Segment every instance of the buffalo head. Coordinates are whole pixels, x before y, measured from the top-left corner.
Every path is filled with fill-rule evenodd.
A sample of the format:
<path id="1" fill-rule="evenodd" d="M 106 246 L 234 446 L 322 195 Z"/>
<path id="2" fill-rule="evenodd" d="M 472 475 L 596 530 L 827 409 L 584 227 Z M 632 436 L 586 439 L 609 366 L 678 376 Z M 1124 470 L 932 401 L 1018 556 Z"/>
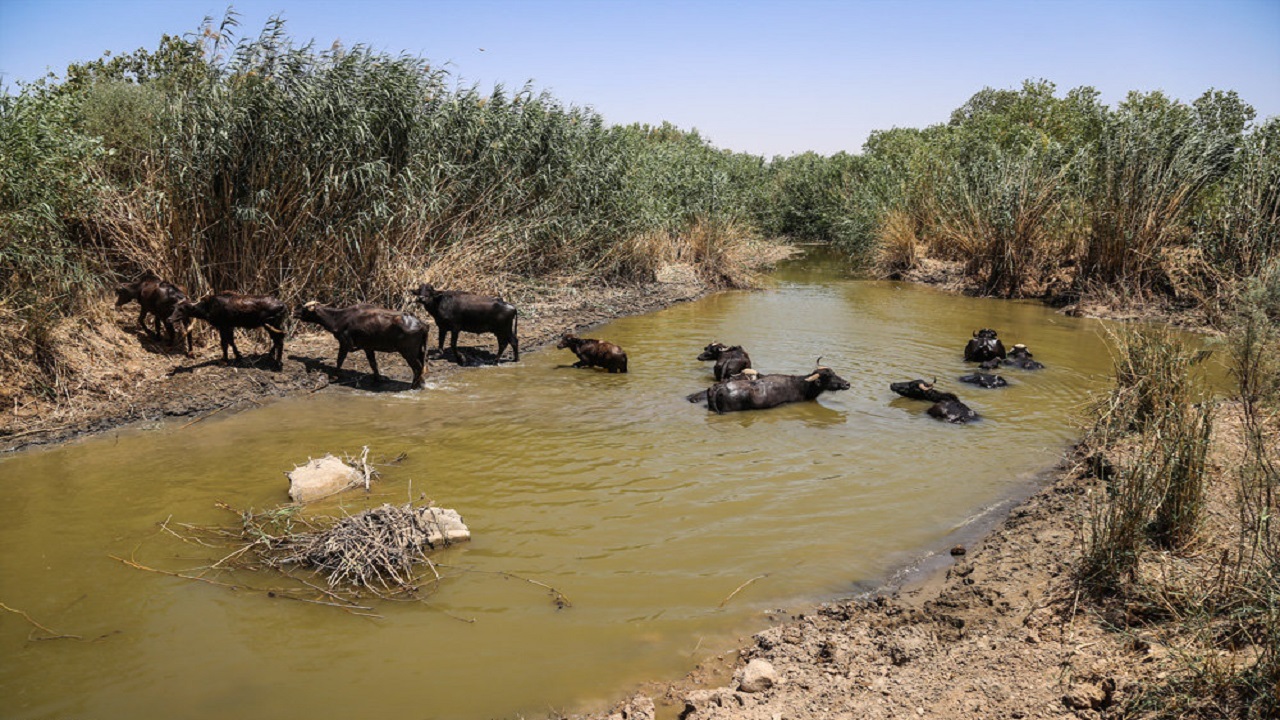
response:
<path id="1" fill-rule="evenodd" d="M 831 368 L 819 366 L 815 369 L 813 373 L 803 379 L 807 383 L 813 383 L 822 390 L 829 391 L 847 390 L 851 387 L 850 383 L 836 374 Z"/>
<path id="2" fill-rule="evenodd" d="M 697 356 L 697 360 L 702 361 L 710 361 L 717 360 L 724 351 L 729 349 L 729 347 L 719 342 L 713 342 L 705 347 L 703 352 Z"/>

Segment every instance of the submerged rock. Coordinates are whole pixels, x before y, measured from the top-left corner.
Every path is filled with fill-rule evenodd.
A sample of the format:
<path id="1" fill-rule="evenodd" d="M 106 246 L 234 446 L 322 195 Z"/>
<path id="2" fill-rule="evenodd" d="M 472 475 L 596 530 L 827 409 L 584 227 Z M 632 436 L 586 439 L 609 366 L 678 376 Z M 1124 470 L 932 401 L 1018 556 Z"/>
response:
<path id="1" fill-rule="evenodd" d="M 306 464 L 296 467 L 291 471 L 285 473 L 290 481 L 289 495 L 294 502 L 305 503 L 333 495 L 364 482 L 364 476 L 358 471 L 332 455 L 327 455 L 321 458 L 309 460 Z"/>
<path id="2" fill-rule="evenodd" d="M 431 506 L 418 509 L 419 517 L 427 532 L 427 543 L 434 548 L 448 545 L 456 542 L 470 540 L 471 533 L 456 510 Z"/>

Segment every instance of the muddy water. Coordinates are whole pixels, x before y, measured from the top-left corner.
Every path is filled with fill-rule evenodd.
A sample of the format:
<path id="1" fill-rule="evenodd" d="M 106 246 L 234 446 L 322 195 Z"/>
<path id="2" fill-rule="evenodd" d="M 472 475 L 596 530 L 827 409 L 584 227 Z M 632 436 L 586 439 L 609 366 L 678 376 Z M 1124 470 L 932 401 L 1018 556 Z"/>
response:
<path id="1" fill-rule="evenodd" d="M 571 369 L 568 351 L 529 352 L 520 363 L 454 375 L 419 392 L 381 393 L 343 390 L 283 401 L 253 411 L 130 431 L 0 461 L 0 601 L 77 640 L 33 641 L 24 618 L 0 612 L 0 715 L 7 717 L 335 717 L 488 718 L 584 709 L 647 679 L 673 678 L 765 623 L 764 613 L 850 592 L 926 549 L 943 547 L 966 522 L 1053 463 L 1075 434 L 1074 424 L 1090 391 L 1104 387 L 1110 361 L 1098 322 L 1061 317 L 1038 305 L 963 298 L 909 285 L 848 280 L 834 264 L 810 261 L 782 268 L 768 291 L 724 294 L 591 330 L 627 348 L 632 373 L 621 376 Z M 439 556 L 449 577 L 425 604 L 379 604 L 379 619 L 131 569 L 110 555 L 177 572 L 207 564 L 219 554 L 164 532 L 161 523 L 234 523 L 215 503 L 262 509 L 287 501 L 284 469 L 324 452 L 357 453 L 366 444 L 375 458 L 407 457 L 384 470 L 373 499 L 347 499 L 344 510 L 427 496 L 464 514 L 476 539 Z M 709 383 L 710 365 L 693 360 L 704 344 L 716 340 L 747 345 L 758 369 L 807 373 L 819 357 L 853 384 L 848 391 L 769 411 L 716 416 L 682 398 Z M 1027 343 L 1050 368 L 1038 373 L 1006 371 L 1013 387 L 984 391 L 954 382 L 969 369 L 959 358 L 965 339 L 977 327 L 996 327 L 1005 339 Z M 886 387 L 893 380 L 936 377 L 987 418 L 973 426 L 946 426 L 924 415 L 925 404 L 896 398 Z M 560 610 L 546 589 L 519 577 L 556 587 L 573 603 Z M 267 586 L 265 576 L 220 577 L 224 581 Z"/>

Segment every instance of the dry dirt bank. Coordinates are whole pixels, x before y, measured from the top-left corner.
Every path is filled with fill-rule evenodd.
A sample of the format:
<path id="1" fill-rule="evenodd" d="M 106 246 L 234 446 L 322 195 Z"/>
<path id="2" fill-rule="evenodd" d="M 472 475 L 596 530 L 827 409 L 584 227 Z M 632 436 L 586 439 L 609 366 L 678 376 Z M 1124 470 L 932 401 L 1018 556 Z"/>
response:
<path id="1" fill-rule="evenodd" d="M 315 326 L 303 326 L 286 339 L 283 371 L 273 371 L 266 362 L 269 343 L 263 331 L 237 332 L 237 344 L 245 355 L 244 362 L 223 366 L 216 334 L 198 321 L 200 343 L 192 360 L 136 328 L 136 304 L 120 310 L 104 311 L 107 321 L 98 325 L 85 321 L 62 329 L 67 364 L 76 370 L 57 390 L 59 402 L 27 396 L 14 398 L 0 417 L 0 453 L 65 441 L 128 424 L 167 417 L 240 410 L 295 393 L 320 391 L 331 382 L 344 384 L 365 383 L 368 366 L 363 353 L 351 353 L 340 375 L 333 377 L 337 343 L 328 333 L 311 331 Z M 696 298 L 718 288 L 700 282 L 692 272 L 668 274 L 672 281 L 612 286 L 541 285 L 523 288 L 507 296 L 521 308 L 518 332 L 523 352 L 555 342 L 564 331 L 598 324 L 614 318 L 644 313 Z M 492 335 L 461 334 L 458 350 L 475 365 L 492 361 L 496 345 Z M 388 379 L 381 387 L 391 391 L 408 388 L 409 370 L 398 357 L 385 357 L 379 368 Z M 465 369 L 436 350 L 436 327 L 430 327 L 429 376 L 439 376 Z M 418 317 L 429 317 L 419 308 Z"/>

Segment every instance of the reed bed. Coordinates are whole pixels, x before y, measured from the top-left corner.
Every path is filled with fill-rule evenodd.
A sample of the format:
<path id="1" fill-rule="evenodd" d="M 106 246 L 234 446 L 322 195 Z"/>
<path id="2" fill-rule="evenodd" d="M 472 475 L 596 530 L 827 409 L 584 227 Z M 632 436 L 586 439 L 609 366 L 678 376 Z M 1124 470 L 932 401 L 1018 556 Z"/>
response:
<path id="1" fill-rule="evenodd" d="M 166 37 L 157 49 L 74 66 L 64 79 L 31 84 L 0 100 L 0 275 L 0 312 L 17 319 L 0 331 L 0 369 L 50 385 L 61 349 L 51 339 L 58 324 L 100 302 L 111 284 L 152 271 L 197 295 L 222 290 L 275 294 L 291 304 L 317 298 L 336 303 L 363 301 L 399 307 L 406 289 L 421 281 L 497 292 L 530 278 L 555 277 L 573 282 L 653 280 L 654 253 L 670 253 L 709 280 L 742 283 L 746 277 L 739 264 L 760 235 L 754 220 L 767 176 L 763 159 L 718 151 L 696 133 L 669 126 L 609 126 L 589 108 L 569 106 L 530 87 L 481 89 L 457 85 L 448 73 L 422 58 L 382 54 L 363 46 L 320 48 L 296 45 L 276 19 L 257 36 L 237 40 L 235 15 L 186 39 Z"/>

